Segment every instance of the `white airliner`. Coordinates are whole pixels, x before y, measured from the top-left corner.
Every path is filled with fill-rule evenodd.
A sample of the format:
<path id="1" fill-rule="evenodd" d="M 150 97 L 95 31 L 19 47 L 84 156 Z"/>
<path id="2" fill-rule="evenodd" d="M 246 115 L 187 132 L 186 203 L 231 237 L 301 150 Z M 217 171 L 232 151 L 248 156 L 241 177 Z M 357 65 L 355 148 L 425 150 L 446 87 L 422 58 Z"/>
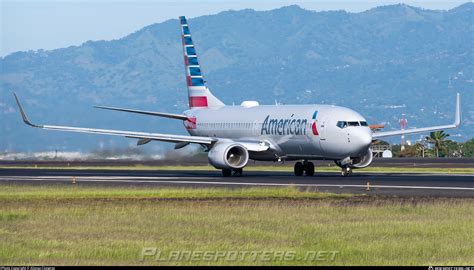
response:
<path id="1" fill-rule="evenodd" d="M 373 132 L 369 127 L 365 118 L 351 109 L 330 105 L 260 105 L 255 101 L 245 101 L 239 106 L 227 106 L 212 94 L 206 85 L 201 70 L 186 18 L 180 17 L 185 66 L 190 109 L 180 114 L 145 111 L 99 106 L 95 106 L 104 109 L 149 115 L 170 118 L 182 121 L 190 136 L 180 135 L 84 128 L 63 126 L 37 125 L 30 122 L 23 109 L 17 96 L 14 94 L 24 122 L 28 125 L 42 129 L 111 135 L 138 139 L 138 146 L 154 140 L 176 143 L 175 148 L 181 148 L 191 143 L 203 145 L 208 153 L 208 162 L 216 168 L 221 169 L 224 176 L 240 176 L 249 159 L 267 161 L 297 161 L 294 166 L 294 173 L 298 176 L 306 175 L 310 176 L 314 175 L 314 164 L 309 160 L 334 160 L 337 165 L 341 167 L 341 175 L 346 176 L 351 175 L 354 168 L 363 168 L 370 165 L 373 157 L 370 146 L 374 139 L 391 136 L 427 132 L 455 128 L 459 127 L 461 122 L 460 97 L 457 93 L 454 124 L 385 132 Z"/>

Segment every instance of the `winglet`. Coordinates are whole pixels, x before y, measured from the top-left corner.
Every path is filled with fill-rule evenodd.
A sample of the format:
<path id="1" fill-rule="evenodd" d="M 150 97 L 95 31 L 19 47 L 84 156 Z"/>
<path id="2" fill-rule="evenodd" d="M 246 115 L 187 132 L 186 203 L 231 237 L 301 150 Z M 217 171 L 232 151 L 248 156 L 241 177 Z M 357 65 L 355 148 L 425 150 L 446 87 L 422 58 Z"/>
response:
<path id="1" fill-rule="evenodd" d="M 13 93 L 14 96 L 16 100 L 16 102 L 18 106 L 22 117 L 25 124 L 29 125 L 33 127 L 41 127 L 43 126 L 36 125 L 30 122 L 25 112 L 24 111 L 22 106 L 19 100 L 19 99 L 15 93 Z"/>
<path id="2" fill-rule="evenodd" d="M 456 102 L 455 118 L 454 125 L 457 127 L 459 127 L 461 123 L 461 116 L 460 99 L 460 95 L 461 94 L 457 93 Z"/>

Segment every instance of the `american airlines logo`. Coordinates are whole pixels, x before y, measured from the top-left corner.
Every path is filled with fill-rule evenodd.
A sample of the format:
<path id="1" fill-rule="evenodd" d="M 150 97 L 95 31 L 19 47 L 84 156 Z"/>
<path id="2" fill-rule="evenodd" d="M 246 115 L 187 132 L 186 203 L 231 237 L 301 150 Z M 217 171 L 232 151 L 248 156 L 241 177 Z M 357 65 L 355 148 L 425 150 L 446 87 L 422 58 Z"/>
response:
<path id="1" fill-rule="evenodd" d="M 261 135 L 306 135 L 306 131 L 307 121 L 306 119 L 271 119 L 269 114 L 265 119 L 262 125 L 261 130 Z"/>

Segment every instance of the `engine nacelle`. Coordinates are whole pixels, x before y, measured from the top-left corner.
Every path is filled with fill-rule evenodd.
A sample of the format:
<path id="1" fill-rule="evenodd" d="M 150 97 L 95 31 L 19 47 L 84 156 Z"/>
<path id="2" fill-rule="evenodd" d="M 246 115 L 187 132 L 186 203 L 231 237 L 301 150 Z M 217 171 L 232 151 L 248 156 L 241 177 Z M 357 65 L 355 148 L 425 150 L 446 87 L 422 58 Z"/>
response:
<path id="1" fill-rule="evenodd" d="M 354 168 L 364 168 L 368 166 L 372 163 L 373 159 L 373 157 L 372 150 L 369 148 L 366 153 L 362 156 L 358 157 L 348 157 L 342 160 L 336 160 L 335 163 L 340 167 L 349 166 L 347 167 Z"/>
<path id="2" fill-rule="evenodd" d="M 354 168 L 363 168 L 367 167 L 372 163 L 373 159 L 373 157 L 372 150 L 369 148 L 364 156 L 350 158 L 352 159 L 352 163 L 350 166 Z"/>
<path id="3" fill-rule="evenodd" d="M 216 168 L 221 169 L 236 169 L 243 168 L 247 164 L 249 157 L 248 151 L 243 145 L 236 143 L 221 142 L 214 145 L 210 150 L 208 154 L 208 159 L 210 164 Z"/>

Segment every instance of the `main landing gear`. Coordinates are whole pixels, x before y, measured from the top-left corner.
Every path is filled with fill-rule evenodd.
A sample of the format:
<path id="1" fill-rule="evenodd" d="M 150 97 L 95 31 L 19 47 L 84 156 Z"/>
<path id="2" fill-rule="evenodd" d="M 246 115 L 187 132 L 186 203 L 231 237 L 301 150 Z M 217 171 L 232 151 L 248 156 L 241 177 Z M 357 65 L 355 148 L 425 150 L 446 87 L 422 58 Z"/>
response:
<path id="1" fill-rule="evenodd" d="M 235 176 L 238 177 L 242 176 L 243 172 L 243 169 L 241 168 L 239 169 L 222 169 L 222 175 L 225 177 Z"/>
<path id="2" fill-rule="evenodd" d="M 341 168 L 341 175 L 344 177 L 351 176 L 352 174 L 352 168 L 348 167 L 349 166 L 345 166 Z"/>
<path id="3" fill-rule="evenodd" d="M 315 171 L 315 168 L 313 163 L 311 162 L 306 161 L 302 162 L 296 162 L 294 166 L 294 172 L 295 176 L 302 176 L 303 174 L 303 173 L 307 176 L 313 176 Z"/>

